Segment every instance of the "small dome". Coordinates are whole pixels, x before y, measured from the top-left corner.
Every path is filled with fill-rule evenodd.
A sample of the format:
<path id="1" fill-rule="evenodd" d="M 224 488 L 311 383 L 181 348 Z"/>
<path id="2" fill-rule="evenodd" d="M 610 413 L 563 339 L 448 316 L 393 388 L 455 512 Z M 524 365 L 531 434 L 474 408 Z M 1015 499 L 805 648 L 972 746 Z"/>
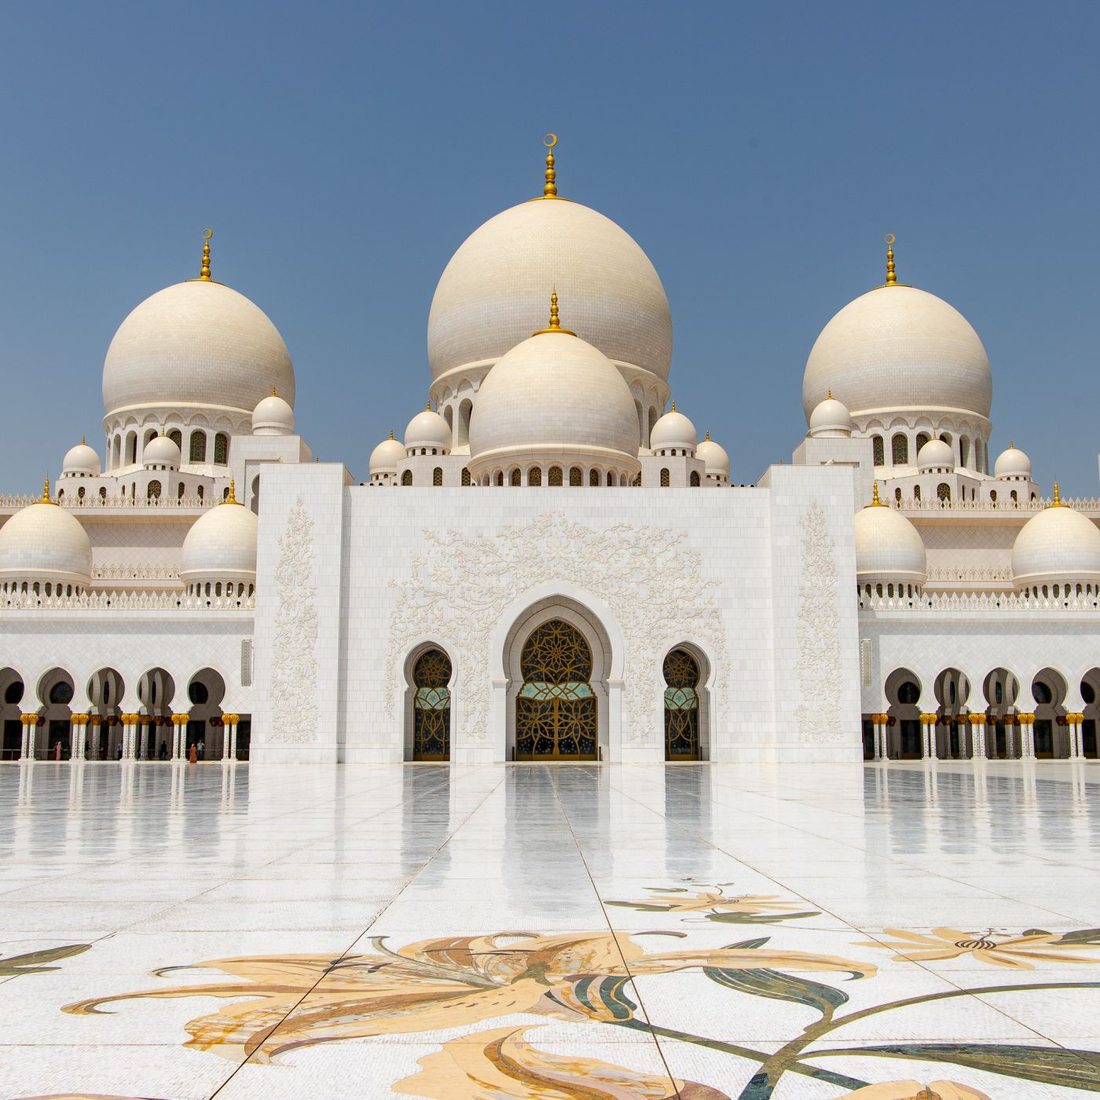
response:
<path id="1" fill-rule="evenodd" d="M 621 374 L 605 355 L 589 343 L 563 330 L 539 332 L 510 350 L 493 367 L 482 384 L 473 408 L 469 434 L 472 472 L 513 459 L 533 460 L 541 456 L 567 464 L 576 457 L 638 471 L 639 425 L 633 398 Z"/>
<path id="2" fill-rule="evenodd" d="M 695 454 L 698 443 L 697 431 L 691 420 L 678 411 L 673 403 L 670 411 L 658 419 L 651 431 L 650 447 L 653 451 L 668 450 L 687 450 L 691 455 Z"/>
<path id="3" fill-rule="evenodd" d="M 286 435 L 294 433 L 294 412 L 292 406 L 274 390 L 270 395 L 262 399 L 255 407 L 252 414 L 252 434 L 257 435 Z"/>
<path id="4" fill-rule="evenodd" d="M 935 421 L 944 412 L 989 418 L 993 382 L 986 352 L 977 334 L 964 317 L 947 302 L 922 290 L 900 284 L 876 288 L 846 305 L 825 326 L 810 352 L 803 380 L 803 403 L 807 418 L 830 390 L 842 399 L 855 416 L 927 413 Z"/>
<path id="5" fill-rule="evenodd" d="M 215 409 L 247 414 L 275 387 L 292 403 L 296 386 L 290 357 L 281 335 L 263 311 L 243 295 L 220 283 L 200 279 L 176 284 L 157 292 L 138 305 L 120 325 L 107 351 L 102 381 L 105 416 L 151 408 L 200 411 L 208 415 Z"/>
<path id="6" fill-rule="evenodd" d="M 417 414 L 409 423 L 404 434 L 405 448 L 409 450 L 425 448 L 441 452 L 445 454 L 449 451 L 451 439 L 451 430 L 445 419 L 429 407 Z"/>
<path id="7" fill-rule="evenodd" d="M 180 448 L 170 437 L 162 434 L 153 439 L 144 447 L 142 459 L 144 467 L 167 467 L 173 469 L 178 469 L 182 460 Z"/>
<path id="8" fill-rule="evenodd" d="M 728 454 L 722 446 L 711 439 L 708 431 L 703 441 L 698 444 L 695 457 L 704 462 L 706 475 L 728 480 L 730 468 L 730 462 Z"/>
<path id="9" fill-rule="evenodd" d="M 857 581 L 859 585 L 870 583 L 899 583 L 923 586 L 927 578 L 927 557 L 925 545 L 915 525 L 899 512 L 878 502 L 876 484 L 875 501 L 855 514 L 855 545 Z"/>
<path id="10" fill-rule="evenodd" d="M 1018 478 L 1030 480 L 1032 475 L 1032 467 L 1030 457 L 1011 442 L 1009 446 L 997 457 L 994 468 L 994 475 L 998 478 L 1013 479 Z"/>
<path id="11" fill-rule="evenodd" d="M 850 437 L 852 429 L 851 415 L 847 406 L 832 397 L 832 392 L 828 391 L 827 397 L 816 406 L 810 415 L 808 423 L 810 437 Z"/>
<path id="12" fill-rule="evenodd" d="M 949 444 L 939 439 L 931 439 L 920 448 L 917 457 L 917 465 L 920 470 L 927 470 L 948 468 L 953 470 L 955 466 L 955 460 L 953 450 Z"/>
<path id="13" fill-rule="evenodd" d="M 1100 529 L 1084 515 L 1061 503 L 1056 485 L 1054 503 L 1031 518 L 1021 529 L 1014 542 L 1012 552 L 1013 582 L 1020 587 L 1031 587 L 1037 584 L 1073 582 L 1100 583 Z"/>
<path id="14" fill-rule="evenodd" d="M 372 452 L 369 459 L 369 475 L 374 476 L 380 474 L 395 474 L 399 463 L 405 459 L 406 455 L 405 447 L 395 439 L 392 433 L 389 437 L 377 445 Z"/>
<path id="15" fill-rule="evenodd" d="M 90 539 L 81 524 L 62 508 L 45 499 L 19 510 L 0 529 L 0 582 L 42 581 L 84 587 L 89 586 L 92 567 L 92 551 Z"/>
<path id="16" fill-rule="evenodd" d="M 82 440 L 82 442 L 71 448 L 64 457 L 62 471 L 64 476 L 98 476 L 101 469 L 100 460 L 96 451 Z"/>
<path id="17" fill-rule="evenodd" d="M 229 500 L 209 510 L 193 524 L 184 540 L 181 553 L 180 579 L 189 584 L 208 581 L 225 581 L 239 583 L 254 583 L 256 571 L 258 518 L 251 510 L 238 503 L 231 492 Z"/>

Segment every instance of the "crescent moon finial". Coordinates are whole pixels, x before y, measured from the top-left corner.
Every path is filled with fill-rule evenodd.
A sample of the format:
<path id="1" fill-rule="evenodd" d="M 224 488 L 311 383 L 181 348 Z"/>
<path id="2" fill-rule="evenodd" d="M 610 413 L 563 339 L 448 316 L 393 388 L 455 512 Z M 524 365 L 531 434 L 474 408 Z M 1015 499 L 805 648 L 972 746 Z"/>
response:
<path id="1" fill-rule="evenodd" d="M 202 236 L 204 240 L 199 280 L 202 281 L 211 281 L 210 252 L 210 240 L 213 235 L 213 231 L 210 227 L 203 231 Z"/>
<path id="2" fill-rule="evenodd" d="M 886 286 L 893 286 L 897 284 L 896 272 L 893 245 L 896 241 L 896 235 L 892 233 L 886 233 L 884 240 L 887 245 L 886 266 Z"/>
<path id="3" fill-rule="evenodd" d="M 545 134 L 543 141 L 544 145 L 548 148 L 554 148 L 558 142 L 558 136 L 551 132 Z"/>
<path id="4" fill-rule="evenodd" d="M 543 193 L 544 198 L 557 198 L 555 159 L 553 151 L 558 141 L 557 135 L 549 131 L 544 137 L 543 142 L 547 150 L 545 165 L 545 179 Z"/>
<path id="5" fill-rule="evenodd" d="M 896 235 L 892 233 L 888 233 L 885 235 L 884 242 L 888 245 L 893 245 L 896 241 Z"/>
<path id="6" fill-rule="evenodd" d="M 202 235 L 204 240 L 209 240 L 213 237 L 214 233 L 213 229 L 208 228 L 204 230 Z"/>

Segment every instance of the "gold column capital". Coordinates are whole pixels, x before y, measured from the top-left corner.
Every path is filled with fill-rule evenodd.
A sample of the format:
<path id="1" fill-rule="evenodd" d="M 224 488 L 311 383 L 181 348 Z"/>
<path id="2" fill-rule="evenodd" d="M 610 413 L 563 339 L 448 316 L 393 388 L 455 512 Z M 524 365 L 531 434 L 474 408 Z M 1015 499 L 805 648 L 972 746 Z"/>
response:
<path id="1" fill-rule="evenodd" d="M 86 713 L 71 713 L 71 723 L 74 725 L 87 725 L 90 719 L 90 714 Z"/>
<path id="2" fill-rule="evenodd" d="M 1074 724 L 1081 724 L 1084 720 L 1084 714 L 1075 712 L 1073 713 L 1066 713 L 1066 720 Z"/>
<path id="3" fill-rule="evenodd" d="M 20 720 L 23 725 L 36 725 L 40 716 L 36 713 L 21 713 Z"/>
<path id="4" fill-rule="evenodd" d="M 974 726 L 984 725 L 987 720 L 986 715 L 981 713 L 977 714 L 972 713 L 967 716 L 969 723 Z"/>
<path id="5" fill-rule="evenodd" d="M 119 716 L 124 725 L 130 725 L 137 724 L 142 717 L 139 713 L 123 713 Z"/>
<path id="6" fill-rule="evenodd" d="M 172 723 L 175 725 L 185 725 L 190 719 L 189 713 L 173 713 L 171 716 Z"/>
<path id="7" fill-rule="evenodd" d="M 222 718 L 224 723 L 228 725 L 236 725 L 240 719 L 240 714 L 236 713 L 223 713 Z"/>
<path id="8" fill-rule="evenodd" d="M 1034 723 L 1035 719 L 1035 713 L 1031 712 L 1020 712 L 1015 716 L 1020 723 L 1030 725 Z"/>
<path id="9" fill-rule="evenodd" d="M 937 720 L 937 715 L 934 713 L 921 713 L 920 717 L 921 723 L 928 725 L 934 725 Z"/>

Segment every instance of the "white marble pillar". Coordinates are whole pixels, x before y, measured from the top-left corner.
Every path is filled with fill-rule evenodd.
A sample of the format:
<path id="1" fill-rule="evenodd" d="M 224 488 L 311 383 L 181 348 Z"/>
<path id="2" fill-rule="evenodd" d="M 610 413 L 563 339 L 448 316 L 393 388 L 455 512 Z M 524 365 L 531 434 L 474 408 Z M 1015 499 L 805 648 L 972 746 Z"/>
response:
<path id="1" fill-rule="evenodd" d="M 123 760 L 135 760 L 136 750 L 137 728 L 141 716 L 136 713 L 124 713 L 120 716 L 123 728 L 122 755 Z"/>
<path id="2" fill-rule="evenodd" d="M 71 718 L 71 734 L 70 743 L 71 747 L 70 754 L 72 760 L 84 760 L 86 756 L 87 744 L 87 730 L 90 717 L 89 713 L 72 713 Z"/>
<path id="3" fill-rule="evenodd" d="M 1082 758 L 1083 754 L 1082 735 L 1082 725 L 1084 718 L 1083 713 L 1071 712 L 1066 715 L 1069 738 L 1069 758 L 1074 760 Z"/>
<path id="4" fill-rule="evenodd" d="M 971 759 L 980 760 L 985 760 L 987 756 L 986 737 L 986 716 L 982 714 L 970 714 L 968 718 L 971 732 Z"/>
<path id="5" fill-rule="evenodd" d="M 935 759 L 935 723 L 937 717 L 935 713 L 925 712 L 920 715 L 922 731 L 922 744 L 921 751 L 922 759 Z"/>
<path id="6" fill-rule="evenodd" d="M 1034 729 L 1035 713 L 1022 712 L 1017 715 L 1020 733 L 1020 759 L 1035 760 Z"/>
<path id="7" fill-rule="evenodd" d="M 22 725 L 22 733 L 20 761 L 35 760 L 35 746 L 37 726 L 39 715 L 35 713 L 23 713 L 20 717 Z"/>

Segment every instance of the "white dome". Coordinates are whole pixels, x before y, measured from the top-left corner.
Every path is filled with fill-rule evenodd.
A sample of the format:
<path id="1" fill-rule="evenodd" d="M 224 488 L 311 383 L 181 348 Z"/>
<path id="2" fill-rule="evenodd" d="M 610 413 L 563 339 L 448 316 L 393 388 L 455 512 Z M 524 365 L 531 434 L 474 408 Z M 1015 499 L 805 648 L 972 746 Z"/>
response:
<path id="1" fill-rule="evenodd" d="M 803 379 L 803 404 L 807 418 L 830 390 L 857 416 L 875 413 L 958 412 L 989 418 L 992 393 L 992 380 L 987 355 L 978 335 L 962 315 L 938 297 L 913 287 L 895 285 L 873 289 L 845 306 L 825 326 L 811 350 Z"/>
<path id="2" fill-rule="evenodd" d="M 38 581 L 87 586 L 90 582 L 92 566 L 92 551 L 90 539 L 79 521 L 56 504 L 43 500 L 19 510 L 0 529 L 0 582 Z"/>
<path id="3" fill-rule="evenodd" d="M 405 431 L 404 440 L 406 449 L 423 448 L 431 449 L 447 453 L 450 447 L 451 437 L 451 430 L 445 419 L 437 412 L 433 411 L 429 407 L 416 415 L 409 423 Z"/>
<path id="4" fill-rule="evenodd" d="M 855 543 L 857 582 L 861 585 L 869 583 L 899 583 L 923 586 L 927 578 L 927 557 L 925 545 L 916 527 L 897 510 L 875 502 L 855 514 Z"/>
<path id="5" fill-rule="evenodd" d="M 184 540 L 181 553 L 180 579 L 189 584 L 205 581 L 254 582 L 256 571 L 258 518 L 251 510 L 231 499 L 209 510 L 193 524 Z"/>
<path id="6" fill-rule="evenodd" d="M 818 403 L 809 416 L 809 436 L 814 437 L 850 437 L 852 429 L 851 415 L 847 406 L 833 398 L 830 391 L 824 400 Z"/>
<path id="7" fill-rule="evenodd" d="M 82 440 L 82 442 L 71 448 L 64 457 L 62 469 L 63 475 L 76 476 L 98 476 L 101 469 L 100 460 L 96 451 Z"/>
<path id="8" fill-rule="evenodd" d="M 730 468 L 730 462 L 728 454 L 722 446 L 711 439 L 708 431 L 703 441 L 698 444 L 696 451 L 696 458 L 702 460 L 705 466 L 705 473 L 709 476 L 717 476 L 728 480 Z"/>
<path id="9" fill-rule="evenodd" d="M 402 462 L 406 456 L 406 450 L 403 444 L 394 439 L 392 432 L 389 437 L 377 445 L 372 452 L 369 459 L 369 472 L 371 476 L 386 473 L 392 474 L 396 473 L 398 463 Z"/>
<path id="10" fill-rule="evenodd" d="M 469 434 L 472 471 L 522 456 L 532 459 L 541 456 L 567 463 L 575 456 L 638 470 L 639 428 L 637 414 L 629 388 L 614 365 L 596 347 L 577 337 L 560 332 L 544 332 L 525 340 L 502 357 L 484 379 L 473 408 Z"/>
<path id="11" fill-rule="evenodd" d="M 294 433 L 294 412 L 292 406 L 282 397 L 275 390 L 258 403 L 253 410 L 251 423 L 253 435 L 285 435 Z"/>
<path id="12" fill-rule="evenodd" d="M 178 470 L 182 460 L 180 448 L 171 438 L 165 435 L 159 435 L 150 441 L 143 449 L 142 462 L 145 467 L 167 467 Z"/>
<path id="13" fill-rule="evenodd" d="M 920 470 L 924 470 L 948 468 L 953 470 L 955 466 L 955 460 L 953 451 L 950 445 L 942 440 L 934 438 L 925 443 L 920 449 L 917 455 L 917 465 Z"/>
<path id="14" fill-rule="evenodd" d="M 1032 473 L 1031 460 L 1027 454 L 1010 443 L 1010 446 L 1001 453 L 996 460 L 994 468 L 994 475 L 998 478 L 1021 478 L 1030 480 Z"/>
<path id="15" fill-rule="evenodd" d="M 1100 583 L 1100 531 L 1092 521 L 1077 511 L 1060 503 L 1056 489 L 1055 503 L 1032 517 L 1021 529 L 1014 542 L 1012 552 L 1012 565 L 1014 584 L 1024 587 L 1051 582 L 1079 581 L 1089 583 Z"/>
<path id="16" fill-rule="evenodd" d="M 464 365 L 496 361 L 531 334 L 533 318 L 543 317 L 547 293 L 554 286 L 568 307 L 568 326 L 614 362 L 635 365 L 667 381 L 672 349 L 672 326 L 666 294 L 654 267 L 636 242 L 620 227 L 592 209 L 564 199 L 537 199 L 517 205 L 495 216 L 472 233 L 451 258 L 437 285 L 428 322 L 428 352 L 434 379 Z"/>
<path id="17" fill-rule="evenodd" d="M 698 443 L 697 430 L 691 420 L 677 410 L 674 402 L 671 410 L 658 419 L 651 430 L 650 445 L 651 450 L 687 450 L 694 456 Z"/>
<path id="18" fill-rule="evenodd" d="M 106 416 L 152 407 L 160 409 L 217 411 L 229 409 L 248 415 L 275 386 L 292 405 L 295 391 L 294 373 L 288 351 L 277 329 L 263 312 L 243 295 L 215 281 L 195 280 L 174 285 L 156 293 L 137 306 L 122 323 L 108 348 L 103 371 L 103 397 Z"/>

